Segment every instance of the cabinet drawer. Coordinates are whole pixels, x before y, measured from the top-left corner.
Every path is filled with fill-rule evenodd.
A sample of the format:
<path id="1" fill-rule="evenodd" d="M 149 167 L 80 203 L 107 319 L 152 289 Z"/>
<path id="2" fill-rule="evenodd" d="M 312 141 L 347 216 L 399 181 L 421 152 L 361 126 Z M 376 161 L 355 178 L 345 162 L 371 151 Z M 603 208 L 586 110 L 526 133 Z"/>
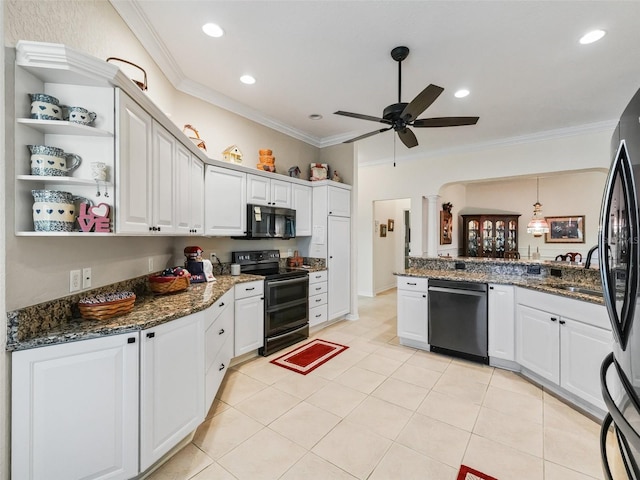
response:
<path id="1" fill-rule="evenodd" d="M 234 345 L 233 338 L 229 337 L 225 342 L 220 351 L 207 371 L 205 378 L 205 389 L 206 409 L 210 408 L 226 372 L 227 372 L 231 358 L 233 357 L 233 353 Z"/>
<path id="2" fill-rule="evenodd" d="M 237 284 L 235 287 L 235 300 L 253 296 L 263 295 L 264 291 L 264 281 L 254 281 L 245 283 Z"/>
<path id="3" fill-rule="evenodd" d="M 328 304 L 327 303 L 328 295 L 326 292 L 317 295 L 313 295 L 309 297 L 309 309 L 319 306 Z"/>
<path id="4" fill-rule="evenodd" d="M 207 331 L 211 326 L 218 318 L 227 306 L 232 305 L 234 299 L 233 296 L 233 289 L 227 292 L 210 307 L 205 310 L 205 323 L 204 327 Z"/>
<path id="5" fill-rule="evenodd" d="M 325 293 L 328 291 L 328 284 L 325 280 L 325 282 L 318 283 L 310 285 L 309 286 L 309 296 L 318 295 Z"/>
<path id="6" fill-rule="evenodd" d="M 323 271 L 313 272 L 309 273 L 309 283 L 310 285 L 321 282 L 326 282 L 327 280 L 327 270 Z"/>
<path id="7" fill-rule="evenodd" d="M 419 277 L 409 277 L 399 276 L 397 280 L 397 287 L 399 290 L 403 290 L 418 291 L 427 292 L 428 286 L 428 279 Z"/>
<path id="8" fill-rule="evenodd" d="M 310 327 L 327 321 L 328 317 L 328 313 L 327 304 L 314 307 L 309 309 L 309 325 Z"/>
<path id="9" fill-rule="evenodd" d="M 220 351 L 223 345 L 229 337 L 233 338 L 234 316 L 233 314 L 234 310 L 231 304 L 227 304 L 223 311 L 216 321 L 205 331 L 205 356 L 206 360 L 205 365 L 205 370 L 209 369 L 213 361 Z"/>

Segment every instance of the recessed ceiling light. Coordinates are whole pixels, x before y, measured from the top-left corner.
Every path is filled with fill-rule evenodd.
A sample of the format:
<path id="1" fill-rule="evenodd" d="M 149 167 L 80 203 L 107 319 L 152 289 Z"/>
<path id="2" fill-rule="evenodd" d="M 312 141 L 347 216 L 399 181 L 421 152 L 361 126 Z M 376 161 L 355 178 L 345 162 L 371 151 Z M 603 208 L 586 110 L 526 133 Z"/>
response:
<path id="1" fill-rule="evenodd" d="M 212 37 L 218 38 L 219 37 L 223 36 L 224 32 L 222 28 L 218 25 L 213 23 L 208 23 L 204 25 L 203 25 L 202 29 L 204 33 Z"/>
<path id="2" fill-rule="evenodd" d="M 589 44 L 595 42 L 599 40 L 605 36 L 606 32 L 602 30 L 594 30 L 589 32 L 580 38 L 579 43 L 582 44 Z"/>
<path id="3" fill-rule="evenodd" d="M 255 84 L 256 80 L 253 76 L 249 75 L 243 75 L 240 77 L 240 81 L 245 84 L 250 85 Z"/>
<path id="4" fill-rule="evenodd" d="M 454 96 L 457 98 L 463 98 L 469 95 L 469 90 L 464 89 L 460 89 L 454 93 Z"/>
<path id="5" fill-rule="evenodd" d="M 320 114 L 310 114 L 309 117 L 312 120 L 320 120 L 324 117 Z"/>

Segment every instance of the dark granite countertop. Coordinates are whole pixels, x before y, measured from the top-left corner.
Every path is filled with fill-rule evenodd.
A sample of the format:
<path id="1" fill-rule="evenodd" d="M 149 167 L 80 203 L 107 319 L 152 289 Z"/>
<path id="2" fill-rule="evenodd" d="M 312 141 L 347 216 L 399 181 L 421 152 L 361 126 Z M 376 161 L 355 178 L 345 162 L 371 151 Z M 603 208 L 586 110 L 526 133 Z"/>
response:
<path id="1" fill-rule="evenodd" d="M 11 351 L 23 350 L 37 347 L 124 333 L 148 329 L 161 324 L 205 309 L 213 304 L 236 284 L 265 279 L 261 276 L 242 274 L 238 276 L 224 275 L 216 276 L 216 282 L 191 284 L 186 291 L 167 295 L 138 294 L 132 311 L 127 314 L 102 321 L 77 318 L 66 318 L 48 325 L 43 322 L 29 322 L 30 318 L 42 313 L 43 308 L 55 308 L 50 305 L 29 307 L 16 312 L 14 328 L 9 328 L 6 350 Z M 13 320 L 10 314 L 9 321 Z"/>
<path id="2" fill-rule="evenodd" d="M 604 305 L 603 297 L 599 296 L 565 290 L 561 286 L 571 285 L 594 290 L 601 291 L 601 285 L 586 282 L 582 283 L 565 279 L 552 277 L 542 277 L 538 275 L 531 275 L 523 274 L 515 275 L 490 273 L 460 270 L 445 270 L 414 268 L 410 268 L 403 271 L 394 273 L 395 275 L 450 280 L 455 280 L 482 283 L 489 283 L 518 286 L 534 290 L 598 304 Z"/>

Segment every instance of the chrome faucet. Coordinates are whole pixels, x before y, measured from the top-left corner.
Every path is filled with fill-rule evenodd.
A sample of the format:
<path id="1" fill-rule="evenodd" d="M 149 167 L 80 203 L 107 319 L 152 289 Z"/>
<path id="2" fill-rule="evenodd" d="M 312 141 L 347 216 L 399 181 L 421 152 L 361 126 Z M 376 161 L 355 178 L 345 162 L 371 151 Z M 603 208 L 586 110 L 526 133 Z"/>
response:
<path id="1" fill-rule="evenodd" d="M 598 249 L 598 245 L 595 245 L 589 250 L 586 258 L 584 268 L 586 269 L 590 268 L 591 260 L 593 253 Z"/>

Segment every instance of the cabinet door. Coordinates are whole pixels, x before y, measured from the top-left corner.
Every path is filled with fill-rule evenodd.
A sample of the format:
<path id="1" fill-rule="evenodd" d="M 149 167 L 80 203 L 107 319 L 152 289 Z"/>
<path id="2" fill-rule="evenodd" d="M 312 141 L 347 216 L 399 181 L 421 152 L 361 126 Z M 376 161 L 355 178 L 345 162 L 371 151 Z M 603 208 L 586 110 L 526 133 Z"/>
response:
<path id="1" fill-rule="evenodd" d="M 271 205 L 284 208 L 291 208 L 292 202 L 292 195 L 291 184 L 290 182 L 274 179 L 270 179 L 270 195 Z"/>
<path id="2" fill-rule="evenodd" d="M 515 324 L 514 317 L 515 313 L 514 296 L 514 287 L 503 285 L 490 285 L 488 295 L 488 349 L 489 357 L 498 358 L 511 361 L 515 361 Z"/>
<path id="3" fill-rule="evenodd" d="M 138 474 L 138 334 L 131 333 L 21 351 L 12 354 L 12 479 L 52 480 L 85 479 L 130 479 Z"/>
<path id="4" fill-rule="evenodd" d="M 248 352 L 256 350 L 264 346 L 264 300 L 262 295 L 244 298 L 235 301 L 235 322 L 234 327 L 235 341 L 234 356 L 238 356 Z"/>
<path id="5" fill-rule="evenodd" d="M 186 235 L 193 233 L 191 223 L 192 199 L 191 187 L 192 165 L 192 156 L 188 149 L 177 141 L 176 145 L 175 168 L 175 203 L 174 207 L 175 217 L 175 229 L 176 233 Z"/>
<path id="6" fill-rule="evenodd" d="M 330 216 L 328 219 L 328 234 L 327 238 L 328 250 L 328 287 L 329 291 L 328 300 L 329 321 L 350 313 L 351 290 L 350 267 L 351 262 L 350 257 L 350 219 L 345 217 L 340 217 Z"/>
<path id="7" fill-rule="evenodd" d="M 400 339 L 406 339 L 422 345 L 426 348 L 428 344 L 428 305 L 427 292 L 421 292 L 401 290 L 397 290 L 397 334 Z"/>
<path id="8" fill-rule="evenodd" d="M 296 236 L 299 237 L 312 235 L 312 188 L 308 186 L 296 184 L 291 184 L 292 198 L 292 208 L 296 210 Z"/>
<path id="9" fill-rule="evenodd" d="M 560 379 L 559 364 L 560 346 L 558 317 L 543 311 L 524 306 L 518 304 L 517 309 L 516 344 L 517 360 L 523 367 L 558 385 Z"/>
<path id="10" fill-rule="evenodd" d="M 561 356 L 560 360 L 561 378 L 561 386 L 599 408 L 607 410 L 602 397 L 599 373 L 603 358 L 612 351 L 613 339 L 611 331 L 599 328 L 569 319 L 560 318 L 561 344 Z"/>
<path id="11" fill-rule="evenodd" d="M 246 173 L 220 167 L 208 166 L 205 175 L 205 231 L 207 235 L 221 236 L 238 235 L 244 235 L 246 231 Z"/>
<path id="12" fill-rule="evenodd" d="M 255 175 L 247 174 L 247 196 L 246 203 L 262 205 L 272 205 L 271 201 L 270 180 L 267 178 Z"/>
<path id="13" fill-rule="evenodd" d="M 350 190 L 331 186 L 328 186 L 328 214 L 331 216 L 337 216 L 350 217 Z"/>
<path id="14" fill-rule="evenodd" d="M 174 233 L 175 228 L 174 211 L 174 199 L 175 195 L 174 180 L 174 174 L 176 139 L 165 129 L 154 121 L 153 126 L 153 131 L 152 176 L 152 196 L 153 200 L 152 204 L 153 218 L 152 227 L 156 227 L 158 232 L 163 233 Z"/>
<path id="15" fill-rule="evenodd" d="M 117 178 L 116 229 L 116 233 L 139 233 L 148 234 L 152 221 L 152 180 L 150 176 L 151 168 L 152 136 L 152 118 L 135 102 L 116 88 L 118 103 L 118 114 L 116 120 L 116 130 L 118 134 L 118 143 L 116 163 Z"/>
<path id="16" fill-rule="evenodd" d="M 204 163 L 192 154 L 190 166 L 190 193 L 191 197 L 190 208 L 190 229 L 192 234 L 202 234 L 204 230 Z"/>
<path id="17" fill-rule="evenodd" d="M 140 406 L 140 470 L 145 470 L 194 430 L 205 418 L 204 399 L 205 362 L 204 347 L 204 324 L 203 311 L 141 332 Z"/>

